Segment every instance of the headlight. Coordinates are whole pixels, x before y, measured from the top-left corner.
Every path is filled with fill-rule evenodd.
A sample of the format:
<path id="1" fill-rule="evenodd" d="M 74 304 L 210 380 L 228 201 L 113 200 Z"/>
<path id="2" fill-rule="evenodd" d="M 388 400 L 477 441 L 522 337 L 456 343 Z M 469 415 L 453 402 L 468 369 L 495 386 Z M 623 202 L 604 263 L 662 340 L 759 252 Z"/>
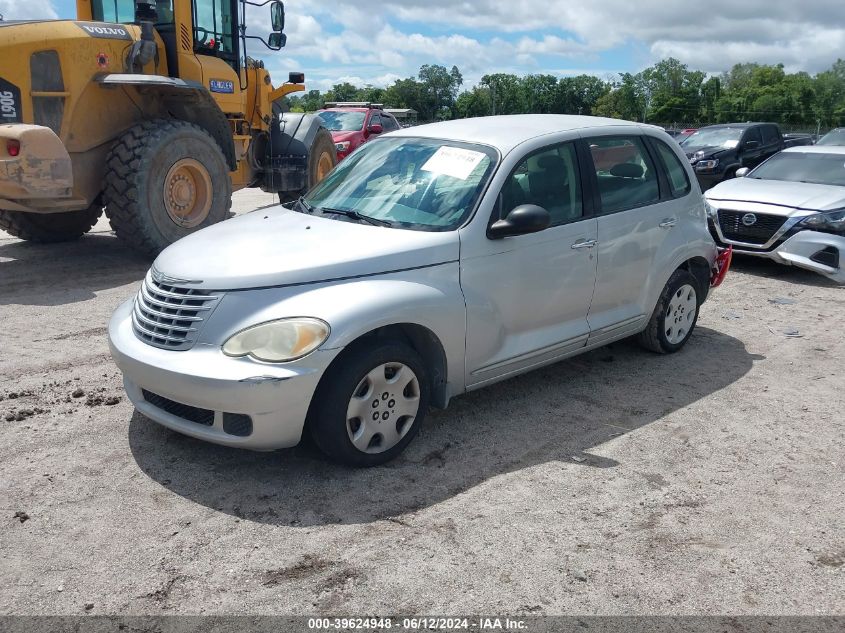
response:
<path id="1" fill-rule="evenodd" d="M 344 152 L 348 150 L 352 142 L 348 141 L 342 141 L 344 142 L 339 142 L 335 143 L 336 150 L 340 152 Z"/>
<path id="2" fill-rule="evenodd" d="M 700 160 L 695 163 L 695 169 L 698 171 L 712 170 L 719 166 L 719 159 L 710 159 L 708 160 Z"/>
<path id="3" fill-rule="evenodd" d="M 845 208 L 811 215 L 800 222 L 799 226 L 820 230 L 827 231 L 841 232 L 845 231 Z"/>
<path id="4" fill-rule="evenodd" d="M 706 215 L 710 218 L 715 219 L 719 210 L 713 206 L 705 198 L 705 207 Z"/>
<path id="5" fill-rule="evenodd" d="M 240 357 L 248 355 L 259 360 L 270 362 L 282 362 L 291 361 L 302 357 L 317 349 L 329 337 L 330 329 L 328 324 L 318 319 L 310 318 L 291 318 L 267 322 L 247 328 L 233 335 L 224 343 L 222 350 L 227 356 Z"/>

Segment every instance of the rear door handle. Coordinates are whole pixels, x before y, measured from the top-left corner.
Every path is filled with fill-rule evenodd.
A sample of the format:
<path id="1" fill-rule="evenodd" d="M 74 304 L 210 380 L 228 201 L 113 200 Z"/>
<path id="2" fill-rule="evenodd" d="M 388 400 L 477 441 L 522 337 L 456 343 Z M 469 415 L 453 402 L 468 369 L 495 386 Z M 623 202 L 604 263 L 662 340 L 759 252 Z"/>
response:
<path id="1" fill-rule="evenodd" d="M 597 245 L 597 240 L 591 239 L 593 240 L 588 240 L 580 239 L 571 245 L 571 249 L 577 249 L 592 248 Z"/>
<path id="2" fill-rule="evenodd" d="M 660 228 L 668 229 L 673 227 L 677 224 L 677 220 L 673 218 L 667 218 L 658 224 Z"/>

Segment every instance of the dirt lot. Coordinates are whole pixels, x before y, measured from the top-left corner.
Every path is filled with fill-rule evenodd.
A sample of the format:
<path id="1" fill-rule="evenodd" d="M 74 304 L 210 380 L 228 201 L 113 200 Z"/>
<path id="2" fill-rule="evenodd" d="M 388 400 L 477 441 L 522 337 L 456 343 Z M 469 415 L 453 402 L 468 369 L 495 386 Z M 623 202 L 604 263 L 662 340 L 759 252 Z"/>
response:
<path id="1" fill-rule="evenodd" d="M 509 613 L 652 614 L 845 614 L 845 382 L 845 291 L 812 274 L 755 261 L 738 263 L 722 289 L 704 306 L 699 328 L 683 353 L 657 357 L 625 342 L 454 400 L 450 410 L 435 413 L 405 455 L 387 467 L 357 471 L 330 465 L 306 448 L 261 455 L 213 446 L 171 433 L 134 413 L 122 390 L 120 375 L 108 356 L 105 325 L 114 307 L 135 292 L 149 262 L 128 253 L 102 222 L 90 236 L 68 245 L 31 246 L 0 233 L 0 573 L 0 614 L 162 613 L 407 614 Z M 241 210 L 273 201 L 265 195 L 237 195 Z"/>

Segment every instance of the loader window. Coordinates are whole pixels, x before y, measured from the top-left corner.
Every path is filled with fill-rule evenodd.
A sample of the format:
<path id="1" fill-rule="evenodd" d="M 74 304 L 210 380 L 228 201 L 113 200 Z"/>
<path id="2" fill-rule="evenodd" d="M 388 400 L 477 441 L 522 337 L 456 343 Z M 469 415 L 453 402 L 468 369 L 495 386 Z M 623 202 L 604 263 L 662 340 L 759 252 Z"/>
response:
<path id="1" fill-rule="evenodd" d="M 135 4 L 134 0 L 93 0 L 92 5 L 92 16 L 95 21 L 118 23 L 130 23 L 134 22 L 135 16 Z"/>
<path id="2" fill-rule="evenodd" d="M 237 4 L 231 0 L 194 0 L 193 5 L 194 37 L 195 49 L 199 54 L 216 55 L 231 62 L 236 59 L 237 53 L 235 35 L 235 27 L 237 20 Z"/>

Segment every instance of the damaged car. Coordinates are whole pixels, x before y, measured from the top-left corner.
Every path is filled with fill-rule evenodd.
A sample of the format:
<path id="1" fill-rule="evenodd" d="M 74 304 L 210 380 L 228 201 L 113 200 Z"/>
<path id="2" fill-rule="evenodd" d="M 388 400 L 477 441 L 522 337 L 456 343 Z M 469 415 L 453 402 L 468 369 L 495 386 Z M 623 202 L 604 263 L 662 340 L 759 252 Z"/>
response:
<path id="1" fill-rule="evenodd" d="M 720 184 L 706 192 L 710 230 L 719 245 L 732 245 L 734 253 L 764 257 L 783 264 L 798 266 L 821 274 L 839 283 L 845 283 L 845 271 L 842 266 L 845 249 L 845 146 L 817 146 L 792 147 L 774 156 L 753 170 L 739 169 L 737 178 Z"/>

